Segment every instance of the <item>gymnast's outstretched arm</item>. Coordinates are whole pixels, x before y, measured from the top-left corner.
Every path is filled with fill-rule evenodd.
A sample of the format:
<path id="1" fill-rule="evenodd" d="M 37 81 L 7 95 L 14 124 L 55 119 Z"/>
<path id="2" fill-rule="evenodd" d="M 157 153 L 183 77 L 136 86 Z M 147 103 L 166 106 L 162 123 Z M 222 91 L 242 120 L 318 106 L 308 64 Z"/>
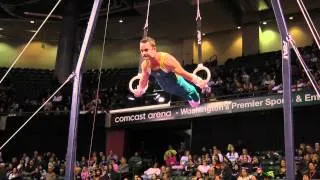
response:
<path id="1" fill-rule="evenodd" d="M 150 68 L 148 66 L 147 62 L 144 60 L 141 64 L 141 79 L 139 80 L 139 84 L 136 90 L 134 90 L 134 95 L 135 97 L 139 97 L 143 95 L 146 91 L 148 87 L 149 78 L 150 72 Z"/>
<path id="2" fill-rule="evenodd" d="M 194 74 L 190 73 L 184 69 L 181 65 L 176 59 L 176 58 L 169 54 L 167 54 L 166 58 L 167 58 L 165 62 L 164 63 L 165 68 L 181 76 L 185 79 L 193 83 L 197 86 L 202 89 L 207 86 L 207 82 L 201 79 L 201 78 Z"/>

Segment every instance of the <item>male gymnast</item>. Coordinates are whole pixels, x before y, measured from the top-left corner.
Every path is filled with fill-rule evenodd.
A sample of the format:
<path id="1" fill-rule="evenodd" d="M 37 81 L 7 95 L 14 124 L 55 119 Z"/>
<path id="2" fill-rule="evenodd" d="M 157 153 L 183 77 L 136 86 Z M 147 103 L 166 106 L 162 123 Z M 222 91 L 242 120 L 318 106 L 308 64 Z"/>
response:
<path id="1" fill-rule="evenodd" d="M 141 78 L 138 87 L 134 91 L 134 96 L 139 97 L 143 95 L 146 91 L 148 87 L 149 77 L 150 75 L 153 76 L 161 88 L 168 93 L 182 97 L 187 100 L 191 107 L 198 107 L 200 104 L 200 96 L 195 87 L 191 83 L 197 86 L 201 89 L 206 88 L 208 82 L 202 79 L 198 76 L 194 74 L 187 72 L 176 59 L 176 58 L 168 53 L 162 52 L 158 52 L 156 48 L 156 43 L 154 39 L 150 37 L 144 37 L 140 42 L 140 50 L 141 56 L 143 60 L 141 64 Z"/>

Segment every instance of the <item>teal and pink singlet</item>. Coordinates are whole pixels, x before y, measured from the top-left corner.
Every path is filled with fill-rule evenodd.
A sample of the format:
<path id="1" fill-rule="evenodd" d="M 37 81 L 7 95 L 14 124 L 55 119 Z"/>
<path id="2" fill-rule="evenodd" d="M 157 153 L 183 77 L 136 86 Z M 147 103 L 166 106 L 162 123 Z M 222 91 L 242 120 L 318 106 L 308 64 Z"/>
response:
<path id="1" fill-rule="evenodd" d="M 167 72 L 164 67 L 164 63 L 166 54 L 161 52 L 160 55 L 160 68 L 156 70 L 151 70 L 151 74 L 155 79 L 159 85 L 162 89 L 163 90 L 171 94 L 182 97 L 183 98 L 188 101 L 193 101 L 197 102 L 200 100 L 200 96 L 195 87 L 184 79 L 184 78 L 180 76 L 175 74 L 174 72 Z"/>

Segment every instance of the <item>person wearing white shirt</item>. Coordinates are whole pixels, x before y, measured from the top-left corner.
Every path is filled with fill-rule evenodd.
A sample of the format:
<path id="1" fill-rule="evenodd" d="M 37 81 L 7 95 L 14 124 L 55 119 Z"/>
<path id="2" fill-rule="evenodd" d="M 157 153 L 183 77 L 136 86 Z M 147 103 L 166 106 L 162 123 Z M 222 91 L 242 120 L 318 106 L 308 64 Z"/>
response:
<path id="1" fill-rule="evenodd" d="M 237 152 L 235 152 L 235 149 L 233 145 L 231 144 L 229 144 L 227 148 L 228 154 L 227 152 L 226 156 L 229 160 L 231 163 L 236 162 L 238 160 L 239 156 Z"/>
<path id="2" fill-rule="evenodd" d="M 189 160 L 189 155 L 190 153 L 187 149 L 187 152 L 186 150 L 184 154 L 180 159 L 180 165 L 186 165 L 187 164 Z"/>

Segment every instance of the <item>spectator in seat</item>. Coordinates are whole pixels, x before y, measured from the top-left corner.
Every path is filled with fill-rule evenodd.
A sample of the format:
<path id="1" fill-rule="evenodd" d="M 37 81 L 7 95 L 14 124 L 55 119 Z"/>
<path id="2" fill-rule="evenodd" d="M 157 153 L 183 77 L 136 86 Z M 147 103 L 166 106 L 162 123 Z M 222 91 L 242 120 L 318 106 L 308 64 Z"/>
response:
<path id="1" fill-rule="evenodd" d="M 227 163 L 223 162 L 221 164 L 221 170 L 219 175 L 220 179 L 225 180 L 232 180 L 232 170 L 228 165 Z"/>
<path id="2" fill-rule="evenodd" d="M 46 103 L 43 109 L 45 112 L 49 112 L 52 111 L 53 105 L 51 101 L 50 101 Z M 42 100 L 41 104 L 42 104 L 47 100 L 44 98 L 42 98 Z"/>
<path id="3" fill-rule="evenodd" d="M 203 176 L 201 172 L 199 170 L 197 171 L 196 172 L 196 173 L 194 177 L 192 177 L 192 180 L 203 180 Z"/>
<path id="4" fill-rule="evenodd" d="M 131 167 L 133 171 L 139 170 L 141 167 L 142 163 L 142 159 L 137 151 L 136 153 L 135 151 L 134 156 L 130 157 L 128 162 L 129 162 L 130 169 Z"/>
<path id="5" fill-rule="evenodd" d="M 180 142 L 180 147 L 179 145 L 178 152 L 179 156 L 183 156 L 185 151 L 186 151 L 186 146 L 184 142 Z"/>
<path id="6" fill-rule="evenodd" d="M 46 171 L 41 164 L 38 166 L 38 172 L 41 180 L 44 180 L 46 176 L 47 172 Z"/>
<path id="7" fill-rule="evenodd" d="M 167 173 L 166 170 L 166 166 L 162 165 L 160 169 L 160 175 L 158 176 L 162 177 L 164 173 L 165 175 Z"/>
<path id="8" fill-rule="evenodd" d="M 128 166 L 127 161 L 125 157 L 121 157 L 120 162 L 119 169 L 119 173 L 124 174 L 128 173 L 129 171 L 129 164 Z"/>
<path id="9" fill-rule="evenodd" d="M 87 167 L 85 165 L 82 169 L 81 174 L 81 179 L 85 179 L 85 180 L 89 178 L 89 172 Z"/>
<path id="10" fill-rule="evenodd" d="M 191 152 L 187 150 L 187 152 L 186 150 L 183 156 L 181 156 L 180 161 L 180 165 L 184 165 L 185 166 L 188 162 L 190 153 Z"/>
<path id="11" fill-rule="evenodd" d="M 166 166 L 172 166 L 177 164 L 176 157 L 174 153 L 170 152 L 168 152 L 167 159 L 165 160 Z"/>
<path id="12" fill-rule="evenodd" d="M 227 148 L 227 152 L 228 151 L 226 155 L 227 159 L 228 158 L 231 163 L 237 162 L 237 161 L 239 157 L 238 153 L 234 151 L 236 150 L 235 149 L 233 145 L 231 144 L 229 144 Z"/>
<path id="13" fill-rule="evenodd" d="M 298 91 L 302 91 L 307 85 L 307 82 L 306 84 L 302 78 L 301 78 L 297 80 L 296 86 L 296 90 Z"/>
<path id="14" fill-rule="evenodd" d="M 85 156 L 83 156 L 81 157 L 80 166 L 85 167 L 83 166 L 87 166 L 87 160 Z"/>
<path id="15" fill-rule="evenodd" d="M 261 74 L 258 68 L 254 68 L 253 71 L 250 76 L 252 78 L 250 78 L 253 85 L 256 85 L 261 84 Z"/>
<path id="16" fill-rule="evenodd" d="M 177 152 L 171 145 L 169 145 L 167 150 L 165 151 L 164 156 L 164 161 L 166 161 L 166 159 L 170 156 L 171 156 L 172 153 L 174 156 L 178 153 Z"/>
<path id="17" fill-rule="evenodd" d="M 214 146 L 213 149 L 212 159 L 213 161 L 217 161 L 218 159 L 219 163 L 223 162 L 223 158 L 224 160 L 223 156 L 218 148 Z"/>
<path id="18" fill-rule="evenodd" d="M 318 142 L 317 141 L 314 145 L 315 154 L 316 152 L 319 156 L 320 154 L 320 143 Z"/>
<path id="19" fill-rule="evenodd" d="M 9 180 L 21 180 L 24 178 L 22 178 L 20 173 L 18 172 L 17 168 L 13 168 L 12 172 L 9 174 L 8 179 Z"/>
<path id="20" fill-rule="evenodd" d="M 204 145 L 201 149 L 201 155 L 206 155 L 204 154 L 208 153 L 208 151 L 206 147 Z"/>
<path id="21" fill-rule="evenodd" d="M 56 173 L 54 171 L 54 165 L 51 163 L 49 163 L 48 166 L 48 171 L 46 175 L 46 178 L 44 179 L 49 180 L 56 180 L 57 178 L 56 177 Z"/>
<path id="22" fill-rule="evenodd" d="M 57 106 L 61 101 L 62 103 L 63 97 L 63 95 L 59 92 L 53 97 L 53 101 L 52 99 L 53 104 Z"/>
<path id="23" fill-rule="evenodd" d="M 285 178 L 286 174 L 286 161 L 283 159 L 281 159 L 280 162 L 280 164 L 276 172 L 276 177 L 281 179 L 284 178 Z"/>
<path id="24" fill-rule="evenodd" d="M 112 159 L 116 161 L 117 163 L 118 159 L 118 156 L 115 154 L 114 154 L 112 150 L 109 150 L 107 157 L 107 162 L 111 162 Z"/>
<path id="25" fill-rule="evenodd" d="M 34 162 L 34 160 L 30 160 L 27 167 L 25 169 L 23 173 L 25 175 L 30 176 L 28 177 L 33 177 L 37 172 L 36 173 L 36 168 Z"/>
<path id="26" fill-rule="evenodd" d="M 14 166 L 12 167 L 16 167 L 19 163 L 17 158 L 15 157 L 13 157 L 11 161 L 11 164 Z"/>
<path id="27" fill-rule="evenodd" d="M 145 178 L 149 179 L 154 175 L 159 176 L 161 171 L 158 167 L 158 163 L 156 161 L 153 166 L 145 171 L 143 177 L 144 180 Z"/>
<path id="28" fill-rule="evenodd" d="M 296 150 L 296 154 L 295 158 L 296 162 L 300 162 L 301 163 L 302 162 L 304 158 L 303 152 L 304 151 L 300 148 Z"/>
<path id="29" fill-rule="evenodd" d="M 206 160 L 202 160 L 202 164 L 198 166 L 197 170 L 199 171 L 203 174 L 207 175 L 210 168 L 210 166 L 208 165 Z"/>
<path id="30" fill-rule="evenodd" d="M 256 180 L 256 177 L 252 175 L 249 175 L 248 170 L 247 168 L 243 167 L 242 166 L 240 173 L 240 174 L 237 179 L 238 180 Z"/>
<path id="31" fill-rule="evenodd" d="M 163 174 L 159 179 L 164 180 L 169 180 L 170 179 L 170 175 L 167 173 Z"/>
<path id="32" fill-rule="evenodd" d="M 258 168 L 260 166 L 260 162 L 257 156 L 253 156 L 251 164 L 252 169 L 253 168 Z"/>
<path id="33" fill-rule="evenodd" d="M 274 173 L 273 171 L 269 171 L 265 172 L 264 171 L 262 167 L 258 167 L 260 168 L 257 168 L 255 177 L 256 177 L 257 180 L 271 180 L 275 179 Z"/>
<path id="34" fill-rule="evenodd" d="M 141 177 L 138 175 L 134 175 L 134 180 L 141 180 Z"/>
<path id="35" fill-rule="evenodd" d="M 206 179 L 209 180 L 215 180 L 216 178 L 215 169 L 214 168 L 210 168 L 208 172 L 208 175 Z"/>
<path id="36" fill-rule="evenodd" d="M 308 167 L 307 174 L 306 172 L 303 176 L 303 180 L 309 180 L 316 179 L 320 179 L 320 175 L 318 171 L 316 170 L 317 168 L 317 164 L 313 163 L 314 162 L 310 162 L 308 163 Z"/>
<path id="37" fill-rule="evenodd" d="M 64 167 L 60 167 L 59 170 L 58 179 L 61 180 L 65 179 L 65 168 Z"/>
<path id="38" fill-rule="evenodd" d="M 195 164 L 191 155 L 189 155 L 188 162 L 185 167 L 186 174 L 193 174 L 195 172 L 196 168 L 196 164 Z"/>
<path id="39" fill-rule="evenodd" d="M 269 74 L 267 74 L 263 80 L 262 78 L 262 87 L 263 85 L 264 89 L 271 90 L 272 90 L 272 89 L 275 85 L 275 83 L 274 78 L 273 80 Z"/>
<path id="40" fill-rule="evenodd" d="M 249 92 L 253 91 L 253 86 L 251 82 L 250 83 L 250 79 L 245 79 L 247 80 L 243 81 L 243 88 L 244 92 Z"/>
<path id="41" fill-rule="evenodd" d="M 242 153 L 239 158 L 239 161 L 240 165 L 245 166 L 246 166 L 251 163 L 251 159 L 252 160 L 249 154 L 248 153 L 248 152 L 246 148 L 244 148 L 243 150 L 242 148 Z"/>
<path id="42" fill-rule="evenodd" d="M 107 177 L 110 179 L 119 179 L 120 178 L 119 173 L 115 171 L 112 164 L 108 164 L 108 172 Z"/>
<path id="43" fill-rule="evenodd" d="M 118 173 L 119 173 L 119 165 L 114 161 L 116 160 L 111 160 L 111 163 L 113 170 L 114 171 Z"/>
<path id="44" fill-rule="evenodd" d="M 315 163 L 315 164 L 319 164 L 319 155 L 318 154 L 314 152 L 314 153 L 311 154 L 311 161 Z"/>
<path id="45" fill-rule="evenodd" d="M 212 164 L 212 158 L 209 153 L 206 153 L 202 159 L 205 159 L 206 160 L 208 164 Z"/>
<path id="46" fill-rule="evenodd" d="M 313 154 L 314 150 L 310 144 L 307 144 L 306 147 L 306 154 Z"/>
<path id="47" fill-rule="evenodd" d="M 102 174 L 102 170 L 99 168 L 98 167 L 95 171 L 93 178 L 93 180 L 103 180 L 104 179 Z"/>
<path id="48" fill-rule="evenodd" d="M 166 167 L 165 169 L 165 173 L 169 178 L 171 175 L 172 171 L 171 167 Z"/>
<path id="49" fill-rule="evenodd" d="M 6 178 L 6 172 L 5 163 L 1 161 L 0 164 L 0 180 L 5 180 Z"/>

